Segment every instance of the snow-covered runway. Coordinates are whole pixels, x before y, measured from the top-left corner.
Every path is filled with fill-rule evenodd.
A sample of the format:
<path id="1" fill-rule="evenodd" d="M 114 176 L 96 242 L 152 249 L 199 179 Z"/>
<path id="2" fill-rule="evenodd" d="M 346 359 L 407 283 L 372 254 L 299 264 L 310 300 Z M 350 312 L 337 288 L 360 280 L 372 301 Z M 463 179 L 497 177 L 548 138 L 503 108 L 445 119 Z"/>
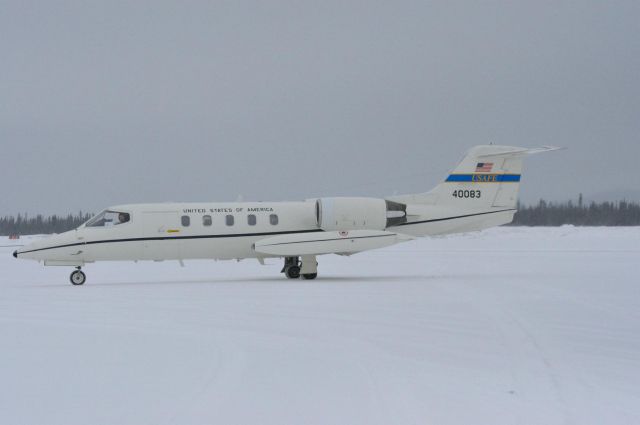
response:
<path id="1" fill-rule="evenodd" d="M 350 257 L 320 256 L 319 278 L 314 281 L 289 281 L 279 274 L 281 263 L 274 260 L 266 268 L 254 261 L 232 262 L 192 261 L 182 268 L 176 263 L 102 263 L 86 266 L 87 284 L 76 288 L 67 281 L 70 268 L 50 268 L 11 257 L 13 240 L 0 239 L 0 407 L 0 424 L 19 424 L 605 424 L 640 424 L 640 228 L 560 228 L 503 228 L 446 238 L 424 239 Z"/>

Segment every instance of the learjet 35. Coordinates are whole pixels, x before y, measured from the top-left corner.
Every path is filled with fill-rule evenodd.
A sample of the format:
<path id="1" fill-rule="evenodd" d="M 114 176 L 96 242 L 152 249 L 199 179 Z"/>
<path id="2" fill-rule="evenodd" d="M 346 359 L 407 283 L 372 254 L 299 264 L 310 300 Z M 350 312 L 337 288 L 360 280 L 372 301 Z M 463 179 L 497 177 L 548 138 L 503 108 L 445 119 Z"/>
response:
<path id="1" fill-rule="evenodd" d="M 560 149 L 549 146 L 533 149 L 493 145 L 481 145 L 472 148 L 442 183 L 429 192 L 378 198 L 350 197 L 329 197 L 296 202 L 151 203 L 113 206 L 101 212 L 76 229 L 37 240 L 12 253 L 15 258 L 39 260 L 47 266 L 70 266 L 75 268 L 70 277 L 71 284 L 82 285 L 87 279 L 81 267 L 97 261 L 119 261 L 209 259 L 236 259 L 255 258 L 263 264 L 266 258 L 284 258 L 283 272 L 287 278 L 314 279 L 317 275 L 317 256 L 324 254 L 349 255 L 368 250 L 385 247 L 418 237 L 475 231 L 512 222 L 515 213 L 524 157 L 531 154 Z"/>

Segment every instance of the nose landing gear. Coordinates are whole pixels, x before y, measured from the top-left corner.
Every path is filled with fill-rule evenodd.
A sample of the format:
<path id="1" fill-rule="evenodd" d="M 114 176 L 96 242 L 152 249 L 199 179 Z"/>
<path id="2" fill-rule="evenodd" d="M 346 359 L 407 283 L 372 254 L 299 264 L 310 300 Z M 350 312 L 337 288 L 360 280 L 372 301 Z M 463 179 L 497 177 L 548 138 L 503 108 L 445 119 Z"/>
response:
<path id="1" fill-rule="evenodd" d="M 77 267 L 77 269 L 71 273 L 70 278 L 70 282 L 74 285 L 82 285 L 84 284 L 86 280 L 86 276 L 84 272 L 82 272 L 80 267 Z"/>

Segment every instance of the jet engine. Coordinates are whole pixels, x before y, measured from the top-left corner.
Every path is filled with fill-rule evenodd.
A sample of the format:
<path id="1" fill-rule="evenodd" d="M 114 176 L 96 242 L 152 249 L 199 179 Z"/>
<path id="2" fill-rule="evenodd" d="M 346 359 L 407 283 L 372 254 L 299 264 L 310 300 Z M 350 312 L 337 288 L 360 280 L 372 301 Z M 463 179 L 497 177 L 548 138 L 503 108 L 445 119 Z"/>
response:
<path id="1" fill-rule="evenodd" d="M 330 198 L 321 198 L 316 201 L 316 216 L 318 226 L 325 231 L 356 230 L 382 230 L 406 221 L 406 205 L 377 198 L 361 198 L 334 197 Z"/>

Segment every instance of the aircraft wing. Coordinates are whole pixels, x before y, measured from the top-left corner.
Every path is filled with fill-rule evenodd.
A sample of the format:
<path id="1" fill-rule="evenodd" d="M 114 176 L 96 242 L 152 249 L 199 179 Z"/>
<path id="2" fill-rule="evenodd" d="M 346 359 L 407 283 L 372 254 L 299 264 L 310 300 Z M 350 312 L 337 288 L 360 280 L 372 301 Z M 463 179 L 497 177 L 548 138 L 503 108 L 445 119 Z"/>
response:
<path id="1" fill-rule="evenodd" d="M 342 254 L 359 252 L 388 246 L 414 238 L 407 235 L 385 231 L 367 230 L 351 230 L 349 231 L 335 231 L 292 234 L 275 236 L 263 239 L 255 243 L 254 248 L 256 252 L 269 255 L 286 256 L 317 255 L 333 253 L 338 253 Z"/>

